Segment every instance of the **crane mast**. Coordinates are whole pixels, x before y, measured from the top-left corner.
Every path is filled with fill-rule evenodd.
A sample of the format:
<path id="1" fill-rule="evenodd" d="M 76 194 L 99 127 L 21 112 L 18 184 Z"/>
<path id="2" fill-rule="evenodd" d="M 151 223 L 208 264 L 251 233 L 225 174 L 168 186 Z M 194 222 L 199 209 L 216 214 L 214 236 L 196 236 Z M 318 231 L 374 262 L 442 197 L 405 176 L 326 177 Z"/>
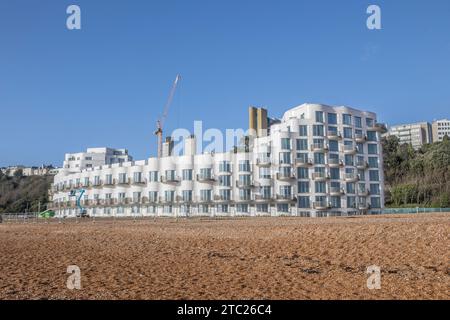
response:
<path id="1" fill-rule="evenodd" d="M 157 145 L 158 151 L 157 149 L 158 158 L 162 157 L 162 140 L 164 123 L 167 117 L 169 109 L 173 99 L 178 83 L 181 78 L 179 74 L 178 74 L 172 86 L 166 103 L 163 112 L 162 116 L 158 119 L 156 125 L 156 129 L 154 133 L 157 137 Z"/>

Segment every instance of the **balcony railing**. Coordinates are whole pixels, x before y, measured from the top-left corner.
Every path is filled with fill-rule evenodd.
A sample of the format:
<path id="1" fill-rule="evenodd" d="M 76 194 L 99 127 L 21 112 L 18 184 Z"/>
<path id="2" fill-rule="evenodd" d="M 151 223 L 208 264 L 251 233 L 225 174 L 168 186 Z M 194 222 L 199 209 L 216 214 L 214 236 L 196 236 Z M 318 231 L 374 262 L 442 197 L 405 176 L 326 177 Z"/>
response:
<path id="1" fill-rule="evenodd" d="M 256 162 L 257 166 L 269 166 L 271 165 L 271 161 L 270 158 L 258 158 Z"/>
<path id="2" fill-rule="evenodd" d="M 315 143 L 311 145 L 311 151 L 317 151 L 321 152 L 328 151 L 328 146 L 322 143 Z"/>
<path id="3" fill-rule="evenodd" d="M 341 195 L 345 194 L 345 192 L 343 188 L 337 187 L 330 187 L 330 194 L 333 195 Z"/>
<path id="4" fill-rule="evenodd" d="M 313 208 L 317 210 L 325 210 L 331 208 L 331 205 L 325 201 L 315 201 L 317 202 L 313 202 Z"/>
<path id="5" fill-rule="evenodd" d="M 339 166 L 343 166 L 344 165 L 343 161 L 337 158 L 329 158 L 328 161 L 328 165 L 331 166 L 335 167 Z"/>
<path id="6" fill-rule="evenodd" d="M 312 179 L 318 181 L 323 181 L 331 178 L 330 177 L 329 175 L 328 175 L 324 172 L 313 172 L 312 175 Z"/>
<path id="7" fill-rule="evenodd" d="M 147 183 L 147 179 L 144 178 L 136 179 L 133 178 L 132 183 L 134 185 L 145 185 Z"/>
<path id="8" fill-rule="evenodd" d="M 313 164 L 313 163 L 312 159 L 297 158 L 299 159 L 295 159 L 295 165 L 298 166 L 309 166 Z"/>
<path id="9" fill-rule="evenodd" d="M 291 194 L 277 194 L 275 198 L 278 201 L 292 201 L 296 200 L 294 196 Z"/>
<path id="10" fill-rule="evenodd" d="M 368 163 L 365 161 L 357 161 L 356 163 L 356 167 L 359 169 L 365 169 L 369 167 Z"/>
<path id="11" fill-rule="evenodd" d="M 357 181 L 359 180 L 359 176 L 355 173 L 346 173 L 344 177 L 346 181 L 351 182 Z"/>
<path id="12" fill-rule="evenodd" d="M 202 182 L 214 182 L 216 180 L 214 176 L 213 175 L 209 175 L 197 174 L 197 181 Z"/>
<path id="13" fill-rule="evenodd" d="M 355 146 L 351 145 L 344 145 L 342 149 L 345 154 L 356 154 L 358 150 L 357 149 Z"/>
<path id="14" fill-rule="evenodd" d="M 295 174 L 292 172 L 278 172 L 276 176 L 277 178 L 277 180 L 281 180 L 283 181 L 295 179 Z"/>
<path id="15" fill-rule="evenodd" d="M 182 179 L 178 176 L 161 176 L 160 179 L 161 182 L 164 183 L 179 183 L 181 180 Z"/>
<path id="16" fill-rule="evenodd" d="M 242 189 L 247 188 L 251 188 L 255 185 L 251 182 L 253 181 L 244 181 L 236 180 L 236 185 L 237 187 Z"/>
<path id="17" fill-rule="evenodd" d="M 331 140 L 337 140 L 342 138 L 342 137 L 340 133 L 336 131 L 332 131 L 328 130 L 327 134 L 327 138 Z"/>
<path id="18" fill-rule="evenodd" d="M 355 134 L 355 140 L 358 142 L 364 142 L 368 139 L 367 138 L 365 135 L 361 134 Z"/>

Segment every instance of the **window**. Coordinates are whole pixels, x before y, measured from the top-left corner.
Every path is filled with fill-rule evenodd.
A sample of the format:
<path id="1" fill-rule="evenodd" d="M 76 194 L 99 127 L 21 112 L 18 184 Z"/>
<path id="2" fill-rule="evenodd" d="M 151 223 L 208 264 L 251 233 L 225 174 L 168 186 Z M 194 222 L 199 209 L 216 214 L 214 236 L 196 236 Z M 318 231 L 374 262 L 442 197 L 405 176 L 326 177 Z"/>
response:
<path id="1" fill-rule="evenodd" d="M 366 126 L 369 127 L 373 127 L 374 125 L 374 120 L 370 118 L 366 118 Z"/>
<path id="2" fill-rule="evenodd" d="M 139 203 L 141 200 L 141 192 L 133 192 L 133 202 L 135 203 Z"/>
<path id="3" fill-rule="evenodd" d="M 211 168 L 201 168 L 200 171 L 200 177 L 203 179 L 210 179 L 212 177 L 211 172 Z"/>
<path id="4" fill-rule="evenodd" d="M 339 168 L 331 168 L 329 169 L 330 173 L 330 178 L 334 180 L 340 180 L 340 172 Z"/>
<path id="5" fill-rule="evenodd" d="M 236 207 L 236 211 L 239 213 L 248 213 L 248 204 L 237 204 Z"/>
<path id="6" fill-rule="evenodd" d="M 239 163 L 239 171 L 242 172 L 249 172 L 251 171 L 250 166 L 250 161 L 248 160 L 240 160 Z"/>
<path id="7" fill-rule="evenodd" d="M 158 171 L 152 171 L 150 172 L 149 173 L 149 181 L 152 182 L 157 182 L 158 180 Z"/>
<path id="8" fill-rule="evenodd" d="M 158 198 L 158 192 L 156 191 L 149 191 L 149 201 L 152 202 L 157 202 Z"/>
<path id="9" fill-rule="evenodd" d="M 298 151 L 307 151 L 308 149 L 308 140 L 306 139 L 297 139 L 296 142 L 296 146 Z"/>
<path id="10" fill-rule="evenodd" d="M 249 174 L 240 174 L 238 178 L 239 184 L 245 186 L 250 186 L 251 184 L 251 175 Z"/>
<path id="11" fill-rule="evenodd" d="M 308 161 L 308 153 L 297 153 L 296 156 L 297 160 L 301 162 L 302 163 L 307 163 Z"/>
<path id="12" fill-rule="evenodd" d="M 90 161 L 92 161 L 92 157 L 85 157 L 85 160 Z"/>
<path id="13" fill-rule="evenodd" d="M 371 199 L 370 197 L 371 203 L 371 208 L 381 208 L 381 202 L 379 197 L 372 197 Z"/>
<path id="14" fill-rule="evenodd" d="M 346 127 L 343 128 L 344 138 L 348 139 L 352 139 L 352 128 Z"/>
<path id="15" fill-rule="evenodd" d="M 177 178 L 175 177 L 176 173 L 175 170 L 166 170 L 165 173 L 165 177 L 167 181 L 173 181 Z"/>
<path id="16" fill-rule="evenodd" d="M 231 170 L 230 162 L 228 161 L 221 161 L 219 164 L 219 172 L 230 172 Z"/>
<path id="17" fill-rule="evenodd" d="M 165 193 L 165 201 L 168 202 L 173 202 L 175 199 L 175 191 L 171 190 L 166 190 Z"/>
<path id="18" fill-rule="evenodd" d="M 220 186 L 225 186 L 227 187 L 231 185 L 231 176 L 229 175 L 220 175 L 219 177 L 218 175 L 219 185 Z"/>
<path id="19" fill-rule="evenodd" d="M 330 199 L 330 203 L 332 208 L 341 208 L 341 200 L 339 196 L 331 196 Z"/>
<path id="20" fill-rule="evenodd" d="M 288 138 L 282 138 L 281 141 L 281 148 L 286 150 L 290 150 L 291 148 L 290 139 Z"/>
<path id="21" fill-rule="evenodd" d="M 270 169 L 271 168 L 261 167 L 259 169 L 259 178 L 262 179 L 269 179 L 271 178 Z"/>
<path id="22" fill-rule="evenodd" d="M 183 169 L 182 172 L 182 179 L 185 181 L 192 181 L 193 177 L 193 170 L 191 169 Z"/>
<path id="23" fill-rule="evenodd" d="M 251 190 L 249 189 L 239 189 L 239 199 L 242 200 L 246 201 L 247 200 L 251 200 Z"/>
<path id="24" fill-rule="evenodd" d="M 369 168 L 378 168 L 378 158 L 376 157 L 368 157 L 368 160 Z"/>
<path id="25" fill-rule="evenodd" d="M 378 154 L 378 151 L 377 144 L 370 144 L 366 145 L 368 146 L 368 154 Z"/>
<path id="26" fill-rule="evenodd" d="M 364 154 L 364 147 L 363 143 L 356 143 L 357 153 L 360 154 Z"/>
<path id="27" fill-rule="evenodd" d="M 256 211 L 259 212 L 267 213 L 269 212 L 269 208 L 268 204 L 257 204 L 256 207 Z"/>
<path id="28" fill-rule="evenodd" d="M 352 125 L 352 116 L 349 114 L 343 114 L 342 116 L 343 120 L 343 124 L 346 125 Z"/>
<path id="29" fill-rule="evenodd" d="M 329 143 L 329 151 L 333 152 L 337 152 L 339 151 L 338 146 L 338 141 L 332 140 L 330 140 Z"/>
<path id="30" fill-rule="evenodd" d="M 307 133 L 307 125 L 300 125 L 299 128 L 299 136 L 305 136 L 309 135 Z"/>
<path id="31" fill-rule="evenodd" d="M 123 184 L 127 182 L 127 174 L 125 173 L 119 173 L 119 183 L 122 183 Z"/>
<path id="32" fill-rule="evenodd" d="M 378 184 L 370 184 L 370 194 L 373 195 L 380 195 L 380 185 Z"/>
<path id="33" fill-rule="evenodd" d="M 287 185 L 283 185 L 279 187 L 279 191 L 281 196 L 288 197 L 292 196 L 291 195 L 291 186 Z"/>
<path id="34" fill-rule="evenodd" d="M 142 173 L 140 172 L 134 172 L 133 176 L 133 180 L 134 182 L 138 182 L 138 183 L 142 182 Z"/>
<path id="35" fill-rule="evenodd" d="M 326 193 L 326 183 L 324 182 L 320 182 L 316 181 L 315 184 L 315 192 L 318 193 Z"/>
<path id="36" fill-rule="evenodd" d="M 354 157 L 351 155 L 345 155 L 344 158 L 345 156 L 344 161 L 346 166 L 353 166 L 354 164 Z"/>
<path id="37" fill-rule="evenodd" d="M 308 174 L 309 169 L 307 168 L 306 168 L 301 167 L 297 168 L 297 178 L 300 179 L 308 179 L 309 177 L 309 172 Z"/>
<path id="38" fill-rule="evenodd" d="M 277 204 L 277 211 L 283 213 L 288 213 L 289 211 L 289 204 Z"/>
<path id="39" fill-rule="evenodd" d="M 355 192 L 355 183 L 347 183 L 346 186 L 346 192 L 349 194 L 354 194 Z"/>
<path id="40" fill-rule="evenodd" d="M 291 153 L 289 152 L 280 152 L 280 164 L 291 164 Z"/>
<path id="41" fill-rule="evenodd" d="M 369 180 L 372 181 L 379 181 L 379 171 L 377 170 L 369 170 Z"/>
<path id="42" fill-rule="evenodd" d="M 265 199 L 267 199 L 271 197 L 271 187 L 269 186 L 262 186 L 260 189 L 261 196 Z"/>
<path id="43" fill-rule="evenodd" d="M 183 190 L 182 193 L 182 198 L 184 202 L 191 202 L 192 200 L 192 190 Z"/>
<path id="44" fill-rule="evenodd" d="M 336 113 L 328 113 L 328 124 L 332 124 L 336 125 L 337 123 L 337 117 Z"/>
<path id="45" fill-rule="evenodd" d="M 362 128 L 362 123 L 361 119 L 362 121 L 361 117 L 359 117 L 355 116 L 355 127 L 360 128 Z"/>
<path id="46" fill-rule="evenodd" d="M 313 135 L 316 136 L 324 136 L 324 126 L 322 125 L 313 125 Z"/>
<path id="47" fill-rule="evenodd" d="M 377 136 L 375 131 L 367 131 L 367 140 L 370 141 L 377 141 Z"/>
<path id="48" fill-rule="evenodd" d="M 324 153 L 314 153 L 314 164 L 325 164 L 325 158 Z"/>
<path id="49" fill-rule="evenodd" d="M 310 208 L 310 198 L 306 196 L 299 196 L 298 199 L 298 207 L 301 208 Z"/>
<path id="50" fill-rule="evenodd" d="M 347 199 L 347 208 L 355 208 L 356 206 L 356 198 L 353 196 L 348 196 Z"/>
<path id="51" fill-rule="evenodd" d="M 113 183 L 112 174 L 107 174 L 105 177 L 105 182 L 107 185 L 111 185 Z"/>
<path id="52" fill-rule="evenodd" d="M 358 173 L 359 180 L 364 181 L 365 181 L 365 173 L 364 169 L 360 169 L 356 172 Z"/>
<path id="53" fill-rule="evenodd" d="M 230 200 L 231 198 L 231 190 L 229 189 L 220 189 L 219 191 L 219 195 L 222 201 L 223 200 Z"/>
<path id="54" fill-rule="evenodd" d="M 309 193 L 309 181 L 299 181 L 298 184 L 298 193 Z"/>
<path id="55" fill-rule="evenodd" d="M 316 111 L 315 114 L 316 122 L 320 122 L 323 123 L 324 121 L 324 115 L 322 111 Z"/>
<path id="56" fill-rule="evenodd" d="M 211 201 L 211 190 L 207 190 L 203 189 L 205 190 L 200 190 L 200 197 L 201 201 Z"/>

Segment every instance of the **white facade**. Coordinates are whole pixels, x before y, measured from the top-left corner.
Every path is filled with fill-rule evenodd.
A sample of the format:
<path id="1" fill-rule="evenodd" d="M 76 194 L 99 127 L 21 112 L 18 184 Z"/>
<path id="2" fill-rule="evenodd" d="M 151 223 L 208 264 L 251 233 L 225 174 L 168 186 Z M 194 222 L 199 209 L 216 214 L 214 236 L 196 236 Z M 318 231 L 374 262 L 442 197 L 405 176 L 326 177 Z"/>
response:
<path id="1" fill-rule="evenodd" d="M 126 149 L 116 149 L 103 147 L 101 148 L 88 148 L 86 152 L 74 153 L 69 153 L 65 155 L 65 159 L 63 164 L 63 168 L 67 169 L 71 172 L 77 172 L 84 169 L 88 168 L 92 168 L 109 164 L 124 162 L 128 162 L 133 160 Z"/>
<path id="2" fill-rule="evenodd" d="M 336 107 L 314 104 L 304 104 L 286 112 L 279 123 L 271 124 L 269 136 L 255 138 L 249 152 L 233 152 L 206 154 L 194 154 L 193 138 L 186 139 L 185 155 L 167 157 L 104 165 L 73 172 L 67 169 L 57 175 L 52 186 L 53 208 L 59 216 L 76 216 L 75 199 L 69 197 L 69 192 L 75 188 L 86 189 L 83 205 L 90 216 L 195 216 L 199 215 L 214 216 L 296 215 L 301 216 L 321 216 L 359 214 L 380 211 L 384 205 L 384 184 L 382 154 L 380 141 L 382 126 L 376 123 L 376 114 L 345 107 Z"/>
<path id="3" fill-rule="evenodd" d="M 432 125 L 433 135 L 433 141 L 435 142 L 442 141 L 444 137 L 445 136 L 446 136 L 450 137 L 450 120 L 446 119 L 441 119 L 443 120 L 438 120 L 434 121 Z"/>
<path id="4" fill-rule="evenodd" d="M 427 122 L 419 122 L 421 123 L 406 124 L 398 125 L 390 127 L 388 133 L 385 135 L 389 136 L 391 135 L 399 137 L 400 144 L 411 144 L 414 149 L 418 149 L 427 143 L 433 143 L 432 129 L 431 124 Z"/>

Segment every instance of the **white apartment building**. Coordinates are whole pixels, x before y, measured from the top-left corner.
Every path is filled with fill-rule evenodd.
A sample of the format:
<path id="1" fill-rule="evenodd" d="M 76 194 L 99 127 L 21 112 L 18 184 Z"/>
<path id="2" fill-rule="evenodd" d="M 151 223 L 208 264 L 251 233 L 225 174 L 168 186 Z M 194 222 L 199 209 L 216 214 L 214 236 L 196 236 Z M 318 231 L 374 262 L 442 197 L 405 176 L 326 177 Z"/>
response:
<path id="1" fill-rule="evenodd" d="M 393 135 L 398 137 L 400 144 L 411 144 L 414 149 L 418 149 L 425 144 L 433 142 L 433 137 L 431 124 L 427 122 L 421 122 L 417 123 L 397 125 L 390 127 L 386 135 L 387 136 Z"/>
<path id="2" fill-rule="evenodd" d="M 116 149 L 110 148 L 103 147 L 99 148 L 88 148 L 86 152 L 74 153 L 69 153 L 65 155 L 65 159 L 62 167 L 70 172 L 77 172 L 84 169 L 97 167 L 116 163 L 127 162 L 131 161 L 134 159 L 128 154 L 128 150 L 124 149 Z"/>
<path id="3" fill-rule="evenodd" d="M 450 137 L 450 120 L 446 119 L 441 119 L 443 120 L 437 120 L 432 123 L 433 139 L 434 142 L 442 141 L 444 137 L 445 136 L 446 136 Z"/>
<path id="4" fill-rule="evenodd" d="M 382 152 L 380 140 L 384 126 L 377 123 L 376 114 L 345 107 L 338 107 L 316 104 L 304 104 L 285 112 L 281 120 L 269 125 L 269 135 L 261 135 L 255 138 L 247 150 L 238 148 L 230 152 L 195 154 L 196 137 L 185 138 L 185 151 L 183 155 L 101 165 L 73 172 L 68 168 L 57 175 L 52 186 L 53 208 L 59 216 L 74 217 L 80 209 L 76 208 L 74 198 L 69 197 L 69 191 L 81 187 L 85 192 L 82 204 L 89 215 L 98 217 L 117 216 L 253 216 L 262 215 L 277 216 L 281 215 L 314 217 L 365 214 L 380 211 L 384 205 L 384 186 Z"/>

